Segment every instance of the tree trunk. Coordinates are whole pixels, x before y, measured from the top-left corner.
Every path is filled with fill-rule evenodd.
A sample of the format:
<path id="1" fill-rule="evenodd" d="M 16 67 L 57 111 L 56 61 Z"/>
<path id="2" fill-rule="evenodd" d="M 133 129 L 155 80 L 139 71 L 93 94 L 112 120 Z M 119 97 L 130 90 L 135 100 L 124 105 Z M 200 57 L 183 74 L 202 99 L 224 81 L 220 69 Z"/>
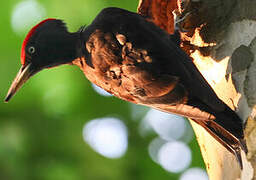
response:
<path id="1" fill-rule="evenodd" d="M 148 20 L 153 22 L 160 27 L 164 29 L 169 33 L 173 33 L 174 29 L 174 25 L 172 10 L 178 12 L 184 19 L 180 24 L 180 28 L 185 31 L 181 33 L 182 42 L 181 46 L 190 56 L 200 71 L 221 99 L 233 109 L 237 111 L 238 115 L 243 119 L 246 126 L 245 131 L 245 136 L 248 148 L 248 155 L 243 154 L 243 164 L 245 168 L 241 171 L 234 156 L 223 147 L 202 128 L 193 122 L 191 122 L 197 138 L 206 166 L 210 180 L 233 180 L 238 179 L 245 180 L 256 179 L 256 175 L 254 171 L 256 168 L 256 120 L 255 116 L 256 92 L 256 10 L 256 1 L 248 0 L 241 1 L 237 0 L 188 0 L 185 2 L 181 0 L 140 0 L 138 8 L 138 12 Z"/>

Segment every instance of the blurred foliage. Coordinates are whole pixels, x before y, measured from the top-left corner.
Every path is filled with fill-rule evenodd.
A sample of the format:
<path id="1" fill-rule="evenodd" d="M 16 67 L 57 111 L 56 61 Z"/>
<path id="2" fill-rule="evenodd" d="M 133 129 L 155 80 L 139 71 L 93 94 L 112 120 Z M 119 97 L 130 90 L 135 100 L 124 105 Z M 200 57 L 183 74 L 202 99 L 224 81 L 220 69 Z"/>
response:
<path id="1" fill-rule="evenodd" d="M 114 97 L 104 97 L 100 96 L 93 90 L 81 71 L 77 67 L 64 65 L 58 68 L 43 71 L 31 79 L 17 94 L 8 104 L 0 102 L 0 179 L 7 180 L 26 180 L 30 179 L 43 180 L 119 180 L 144 179 L 142 180 L 167 179 L 178 179 L 179 174 L 172 174 L 167 172 L 151 160 L 148 154 L 148 145 L 153 137 L 140 137 L 138 130 L 138 124 L 141 117 L 134 120 L 131 114 L 131 108 L 129 104 Z M 108 159 L 98 154 L 94 151 L 83 141 L 82 134 L 82 130 L 85 123 L 93 118 L 108 116 L 116 116 L 123 120 L 127 126 L 129 131 L 129 145 L 127 153 L 121 159 Z M 65 20 L 70 31 L 76 31 L 81 25 L 89 24 L 96 15 L 102 8 L 112 6 L 124 8 L 135 12 L 138 4 L 138 0 L 69 0 L 65 1 L 61 0 L 40 0 L 40 2 L 46 9 L 48 17 L 53 17 Z M 0 99 L 3 100 L 11 82 L 18 70 L 20 65 L 19 57 L 21 44 L 26 34 L 21 36 L 15 35 L 10 25 L 11 13 L 15 5 L 22 1 L 12 0 L 1 2 L 1 19 L 0 23 L 1 43 L 1 50 L 0 57 L 1 61 L 0 72 Z M 193 157 L 192 166 L 203 166 L 202 158 L 199 153 L 199 149 L 194 139 L 189 145 L 193 150 Z"/>

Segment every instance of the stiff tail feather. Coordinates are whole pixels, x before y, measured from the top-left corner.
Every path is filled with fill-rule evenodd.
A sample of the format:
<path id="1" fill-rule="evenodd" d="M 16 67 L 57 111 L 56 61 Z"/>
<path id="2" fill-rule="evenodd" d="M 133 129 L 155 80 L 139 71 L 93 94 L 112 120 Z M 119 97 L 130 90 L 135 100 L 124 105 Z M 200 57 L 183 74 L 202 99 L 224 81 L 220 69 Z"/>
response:
<path id="1" fill-rule="evenodd" d="M 230 152 L 235 155 L 236 159 L 238 162 L 241 169 L 243 169 L 243 165 L 241 155 L 241 149 L 247 153 L 247 150 L 245 142 L 243 139 L 239 139 L 233 135 L 214 121 L 210 120 L 204 121 L 200 120 L 192 119 L 194 121 L 204 128 L 209 134 L 210 134 L 221 144 Z"/>
<path id="2" fill-rule="evenodd" d="M 223 108 L 221 111 L 220 109 L 216 110 L 213 109 L 201 101 L 193 99 L 193 101 L 189 101 L 188 104 L 180 104 L 172 106 L 167 104 L 150 104 L 149 106 L 159 110 L 180 115 L 187 117 L 191 119 L 200 125 L 231 153 L 234 154 L 242 170 L 243 166 L 241 155 L 241 149 L 247 154 L 247 149 L 246 144 L 244 139 L 243 128 L 243 123 L 239 116 L 225 104 L 223 104 Z"/>

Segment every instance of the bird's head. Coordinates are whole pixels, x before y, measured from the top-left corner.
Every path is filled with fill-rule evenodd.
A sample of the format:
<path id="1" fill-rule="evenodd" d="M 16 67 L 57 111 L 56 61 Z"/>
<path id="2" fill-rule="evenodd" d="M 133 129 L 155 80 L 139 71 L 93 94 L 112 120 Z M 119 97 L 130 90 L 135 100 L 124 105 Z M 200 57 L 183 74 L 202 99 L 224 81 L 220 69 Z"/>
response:
<path id="1" fill-rule="evenodd" d="M 38 72 L 45 68 L 48 68 L 67 63 L 76 58 L 76 54 L 75 47 L 75 42 L 76 38 L 74 36 L 75 33 L 69 33 L 64 23 L 60 20 L 50 18 L 44 20 L 32 28 L 28 33 L 23 42 L 21 49 L 21 67 L 11 86 L 5 99 L 7 103 L 10 99 L 29 78 Z"/>

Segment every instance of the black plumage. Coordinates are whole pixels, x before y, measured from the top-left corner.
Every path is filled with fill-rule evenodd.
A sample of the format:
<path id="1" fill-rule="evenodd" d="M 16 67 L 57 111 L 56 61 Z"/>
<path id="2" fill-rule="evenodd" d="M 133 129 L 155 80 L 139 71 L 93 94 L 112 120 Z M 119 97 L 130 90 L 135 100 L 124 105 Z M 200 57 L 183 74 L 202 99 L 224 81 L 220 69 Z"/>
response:
<path id="1" fill-rule="evenodd" d="M 166 112 L 178 114 L 192 119 L 206 129 L 213 137 L 234 154 L 242 167 L 240 148 L 246 150 L 246 146 L 243 139 L 243 129 L 242 120 L 224 102 L 220 100 L 185 52 L 179 46 L 178 38 L 174 35 L 170 35 L 139 15 L 119 8 L 107 8 L 102 10 L 92 23 L 88 27 L 83 27 L 77 32 L 73 33 L 69 33 L 62 22 L 63 21 L 51 19 L 37 26 L 33 33 L 30 33 L 28 40 L 24 45 L 26 53 L 25 62 L 19 73 L 21 73 L 27 68 L 30 73 L 20 82 L 19 78 L 15 80 L 7 96 L 6 100 L 7 102 L 23 83 L 32 75 L 45 68 L 70 63 L 74 64 L 80 67 L 89 80 L 107 91 L 124 100 L 152 107 Z M 32 45 L 35 49 L 35 52 L 31 53 L 27 51 Z"/>

